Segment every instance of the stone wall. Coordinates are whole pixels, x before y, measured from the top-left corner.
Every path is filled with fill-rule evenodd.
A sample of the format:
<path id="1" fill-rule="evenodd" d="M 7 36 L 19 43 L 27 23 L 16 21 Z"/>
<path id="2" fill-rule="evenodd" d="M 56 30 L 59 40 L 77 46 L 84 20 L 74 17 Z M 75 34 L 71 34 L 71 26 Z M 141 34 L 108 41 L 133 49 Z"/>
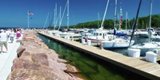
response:
<path id="1" fill-rule="evenodd" d="M 21 43 L 21 45 L 17 51 L 17 57 L 13 62 L 12 70 L 9 76 L 8 75 L 8 80 L 84 80 L 80 78 L 74 75 L 74 74 L 78 72 L 78 70 L 73 66 L 69 64 L 66 63 L 68 62 L 64 60 L 59 58 L 57 53 L 53 50 L 49 49 L 36 35 L 36 32 L 34 31 L 25 31 L 23 39 Z"/>

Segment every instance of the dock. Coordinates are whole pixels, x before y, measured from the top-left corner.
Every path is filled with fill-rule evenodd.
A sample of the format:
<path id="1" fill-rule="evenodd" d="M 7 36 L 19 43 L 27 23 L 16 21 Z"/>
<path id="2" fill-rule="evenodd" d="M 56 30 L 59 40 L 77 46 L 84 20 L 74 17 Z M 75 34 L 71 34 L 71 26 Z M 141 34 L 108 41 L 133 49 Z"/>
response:
<path id="1" fill-rule="evenodd" d="M 127 70 L 140 75 L 152 80 L 160 80 L 160 64 L 156 63 L 147 62 L 147 61 L 137 58 L 130 57 L 114 52 L 107 50 L 105 50 L 95 47 L 81 44 L 81 43 L 69 40 L 64 39 L 59 37 L 53 36 L 53 35 L 42 32 L 39 32 L 39 34 L 40 34 L 47 37 L 52 39 L 56 41 L 64 44 L 73 48 L 77 50 L 82 51 L 86 53 L 94 56 L 98 58 L 107 61 L 105 62 L 109 62 L 115 65 L 123 68 Z"/>
<path id="2" fill-rule="evenodd" d="M 0 80 L 7 80 L 8 75 L 10 74 L 12 65 L 13 65 L 13 61 L 17 56 L 17 50 L 20 45 L 20 43 L 15 41 L 12 43 L 8 42 L 8 52 L 4 53 L 5 52 L 0 53 Z"/>

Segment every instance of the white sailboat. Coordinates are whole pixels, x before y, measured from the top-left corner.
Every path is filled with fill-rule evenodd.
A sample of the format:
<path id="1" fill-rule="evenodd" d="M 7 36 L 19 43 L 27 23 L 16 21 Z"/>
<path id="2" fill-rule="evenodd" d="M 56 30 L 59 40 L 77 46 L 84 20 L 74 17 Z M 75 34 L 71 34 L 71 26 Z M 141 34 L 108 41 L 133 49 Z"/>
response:
<path id="1" fill-rule="evenodd" d="M 55 30 L 51 33 L 53 34 L 60 37 L 68 39 L 76 39 L 81 37 L 81 35 L 79 34 L 77 34 L 71 31 L 63 32 L 60 31 L 61 26 L 63 21 L 63 19 L 65 15 L 66 12 L 67 22 L 67 29 L 69 29 L 69 16 L 70 12 L 69 11 L 70 9 L 69 4 L 70 4 L 69 0 L 67 0 L 67 1 L 64 8 L 63 12 L 61 14 L 61 6 L 60 8 L 59 12 L 60 10 L 59 15 L 59 19 L 58 30 Z M 55 6 L 55 16 L 54 14 L 55 17 L 56 18 L 57 14 L 56 12 L 57 10 Z M 55 26 L 53 27 L 56 27 L 57 23 L 57 21 L 55 18 L 54 21 L 55 19 L 56 21 L 55 22 Z"/>
<path id="2" fill-rule="evenodd" d="M 116 36 L 111 34 L 106 34 L 109 32 L 105 30 L 103 30 L 103 26 L 106 14 L 108 9 L 109 1 L 109 0 L 108 1 L 106 5 L 106 7 L 103 18 L 101 25 L 102 26 L 98 29 L 93 31 L 92 34 L 92 35 L 86 37 L 87 40 L 91 40 L 92 43 L 97 42 L 97 43 L 101 43 L 102 47 L 106 49 L 122 48 L 128 48 L 129 47 L 130 39 L 128 38 L 126 39 L 119 37 Z M 131 44 L 132 45 L 133 45 L 134 41 L 132 39 Z M 115 0 L 115 4 L 117 4 L 117 0 Z"/>
<path id="3" fill-rule="evenodd" d="M 123 37 L 117 37 L 115 34 L 114 36 L 110 37 L 112 36 L 108 36 L 107 39 L 108 40 L 103 41 L 102 44 L 103 48 L 109 49 L 113 49 L 117 48 L 115 49 L 120 48 L 127 48 L 130 46 L 128 45 L 133 45 L 134 43 L 134 39 L 133 41 L 132 39 L 130 43 L 130 39 L 129 37 L 125 37 L 121 38 Z M 116 11 L 117 12 L 116 8 L 117 10 L 117 0 L 115 0 L 115 20 L 116 20 L 117 15 Z M 120 13 L 122 17 L 122 8 L 120 8 Z M 121 19 L 119 27 L 121 27 L 122 21 L 121 23 L 122 19 Z M 114 26 L 116 26 L 116 21 L 115 21 Z"/>

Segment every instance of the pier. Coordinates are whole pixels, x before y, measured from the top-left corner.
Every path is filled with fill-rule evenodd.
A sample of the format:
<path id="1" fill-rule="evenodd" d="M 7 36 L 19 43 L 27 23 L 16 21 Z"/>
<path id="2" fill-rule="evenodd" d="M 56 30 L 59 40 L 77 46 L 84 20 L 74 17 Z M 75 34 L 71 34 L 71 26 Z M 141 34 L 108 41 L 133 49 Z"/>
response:
<path id="1" fill-rule="evenodd" d="M 81 43 L 69 40 L 68 40 L 61 38 L 51 35 L 50 35 L 46 33 L 39 32 L 39 34 L 40 34 L 47 37 L 52 39 L 56 41 L 71 47 L 77 50 L 82 51 L 86 53 L 94 56 L 111 63 L 115 65 L 123 68 L 130 71 L 145 77 L 152 80 L 159 80 L 160 78 L 160 65 L 157 63 L 151 63 L 146 61 L 142 59 L 129 57 L 127 56 L 121 55 L 123 54 L 118 54 L 118 53 L 106 50 L 102 50 L 99 48 L 91 46 L 81 44 Z"/>

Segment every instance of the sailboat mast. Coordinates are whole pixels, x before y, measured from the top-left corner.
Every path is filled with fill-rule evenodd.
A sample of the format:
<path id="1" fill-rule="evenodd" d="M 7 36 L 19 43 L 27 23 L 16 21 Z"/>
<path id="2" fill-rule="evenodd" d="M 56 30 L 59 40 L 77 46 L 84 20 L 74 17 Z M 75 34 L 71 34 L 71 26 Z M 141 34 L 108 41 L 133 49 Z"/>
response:
<path id="1" fill-rule="evenodd" d="M 128 12 L 126 12 L 126 30 L 128 26 L 128 24 L 127 26 L 128 22 Z"/>
<path id="2" fill-rule="evenodd" d="M 151 41 L 151 28 L 152 24 L 151 26 L 152 20 L 152 0 L 150 0 L 150 12 L 149 25 L 149 41 Z"/>
<path id="3" fill-rule="evenodd" d="M 138 21 L 139 14 L 142 1 L 143 0 L 140 0 L 137 11 L 136 15 L 136 19 L 133 25 L 133 27 L 131 37 L 130 41 L 129 46 L 131 46 L 131 42 L 133 38 L 135 30 L 137 26 L 136 25 Z"/>
<path id="4" fill-rule="evenodd" d="M 48 13 L 44 24 L 43 29 L 44 29 L 47 23 L 49 17 L 49 13 Z"/>
<path id="5" fill-rule="evenodd" d="M 57 19 L 58 21 L 57 16 L 57 3 L 55 4 L 54 15 L 54 31 L 57 26 Z"/>
<path id="6" fill-rule="evenodd" d="M 108 0 L 107 3 L 104 14 L 103 18 L 100 29 L 101 29 L 105 28 L 103 27 L 106 14 L 108 10 L 109 1 L 111 0 Z"/>
<path id="7" fill-rule="evenodd" d="M 99 12 L 97 13 L 98 17 L 98 29 L 100 25 L 100 16 Z"/>
<path id="8" fill-rule="evenodd" d="M 69 29 L 69 11 L 70 9 L 69 4 L 69 0 L 67 0 L 67 5 L 68 3 L 67 10 L 67 29 Z"/>
<path id="9" fill-rule="evenodd" d="M 121 29 L 122 28 L 123 20 L 122 21 L 123 17 L 122 7 L 120 7 L 120 18 L 119 29 Z"/>
<path id="10" fill-rule="evenodd" d="M 60 5 L 59 17 L 59 22 L 58 31 L 60 29 L 61 23 L 61 7 Z"/>
<path id="11" fill-rule="evenodd" d="M 117 0 L 115 0 L 115 12 L 114 17 L 115 15 L 114 25 L 114 29 L 116 29 L 117 25 Z"/>
<path id="12" fill-rule="evenodd" d="M 68 3 L 70 1 L 67 1 L 62 14 L 61 13 L 61 8 L 60 11 L 60 21 L 58 22 L 60 22 L 58 30 L 60 29 L 63 19 L 65 13 L 67 9 Z M 69 20 L 69 15 L 69 13 L 67 19 Z M 69 28 L 69 21 L 68 22 L 67 26 L 68 25 Z M 68 8 L 68 10 L 69 10 L 69 9 Z"/>
<path id="13" fill-rule="evenodd" d="M 149 25 L 149 29 L 151 29 L 152 17 L 152 0 L 150 0 L 150 12 Z"/>

